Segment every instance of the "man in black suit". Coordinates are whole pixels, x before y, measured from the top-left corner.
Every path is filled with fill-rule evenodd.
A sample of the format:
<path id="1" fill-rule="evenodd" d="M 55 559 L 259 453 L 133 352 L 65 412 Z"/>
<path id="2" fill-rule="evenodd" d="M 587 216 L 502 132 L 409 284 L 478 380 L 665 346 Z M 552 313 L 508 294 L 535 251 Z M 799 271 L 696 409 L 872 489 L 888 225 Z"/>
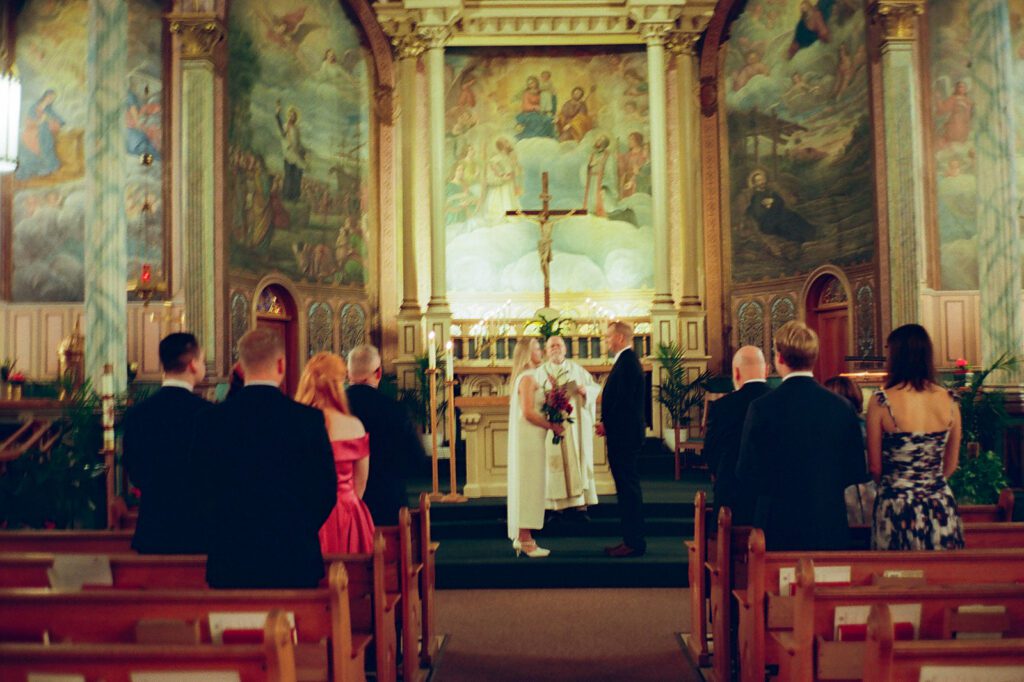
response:
<path id="1" fill-rule="evenodd" d="M 775 364 L 784 381 L 779 388 L 751 403 L 745 422 L 736 474 L 742 483 L 752 486 L 759 496 L 754 525 L 765 530 L 767 548 L 771 550 L 843 550 L 849 547 L 849 533 L 844 496 L 845 487 L 868 480 L 860 424 L 848 401 L 817 384 L 811 370 L 818 355 L 818 338 L 814 331 L 801 322 L 791 320 L 775 333 Z"/>
<path id="2" fill-rule="evenodd" d="M 190 455 L 197 415 L 211 405 L 193 393 L 194 386 L 205 377 L 204 357 L 195 337 L 188 333 L 173 333 L 159 343 L 159 354 L 163 375 L 162 386 L 157 392 L 128 410 L 123 419 L 123 450 L 125 464 L 130 480 L 141 492 L 138 523 L 131 546 L 141 554 L 189 554 L 206 552 L 201 488 Z"/>
<path id="3" fill-rule="evenodd" d="M 637 462 L 644 440 L 646 428 L 645 409 L 645 381 L 642 366 L 633 349 L 633 330 L 631 325 L 618 321 L 609 324 L 605 336 L 608 349 L 614 356 L 614 363 L 601 394 L 601 420 L 596 426 L 597 434 L 605 437 L 609 462 L 616 488 L 623 533 L 623 543 L 604 549 L 608 555 L 617 558 L 643 555 L 647 549 L 644 534 L 643 501 Z"/>
<path id="4" fill-rule="evenodd" d="M 397 401 L 377 390 L 382 376 L 381 360 L 378 350 L 372 345 L 364 344 L 354 348 L 348 355 L 348 371 L 350 384 L 347 393 L 351 413 L 361 421 L 370 437 L 369 475 L 363 498 L 377 526 L 397 526 L 399 509 L 408 504 L 405 481 L 409 471 L 426 457 L 422 442 L 405 409 Z"/>
<path id="5" fill-rule="evenodd" d="M 337 483 L 333 456 L 322 411 L 292 401 L 280 389 L 286 366 L 284 341 L 274 330 L 263 328 L 248 332 L 240 339 L 238 348 L 246 385 L 231 399 L 201 414 L 197 427 L 196 460 L 205 473 L 210 512 L 208 522 L 210 540 L 206 577 L 211 588 L 316 588 L 325 571 L 317 533 L 336 505 Z"/>
<path id="6" fill-rule="evenodd" d="M 711 469 L 715 473 L 713 519 L 717 520 L 720 507 L 729 507 L 732 512 L 733 525 L 749 525 L 753 523 L 756 498 L 755 492 L 737 479 L 735 471 L 739 456 L 741 435 L 748 408 L 751 402 L 769 392 L 766 380 L 766 364 L 762 350 L 755 346 L 743 346 L 734 355 L 732 364 L 733 380 L 736 391 L 709 403 L 704 451 Z"/>

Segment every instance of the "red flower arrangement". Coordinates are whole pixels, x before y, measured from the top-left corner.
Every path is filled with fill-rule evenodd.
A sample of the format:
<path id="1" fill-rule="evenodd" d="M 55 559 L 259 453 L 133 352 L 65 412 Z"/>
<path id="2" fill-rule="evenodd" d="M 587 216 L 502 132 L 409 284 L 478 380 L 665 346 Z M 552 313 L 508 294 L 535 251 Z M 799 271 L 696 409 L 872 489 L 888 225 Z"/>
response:
<path id="1" fill-rule="evenodd" d="M 9 383 L 17 385 L 26 383 L 26 376 L 22 372 L 18 371 L 13 373 L 9 375 L 8 379 Z"/>
<path id="2" fill-rule="evenodd" d="M 545 392 L 545 398 L 542 409 L 546 419 L 553 424 L 571 423 L 575 422 L 570 416 L 573 411 L 573 405 L 566 386 L 558 381 L 559 377 L 548 374 L 548 388 Z M 558 444 L 563 440 L 563 436 L 555 434 L 553 438 L 553 443 Z"/>

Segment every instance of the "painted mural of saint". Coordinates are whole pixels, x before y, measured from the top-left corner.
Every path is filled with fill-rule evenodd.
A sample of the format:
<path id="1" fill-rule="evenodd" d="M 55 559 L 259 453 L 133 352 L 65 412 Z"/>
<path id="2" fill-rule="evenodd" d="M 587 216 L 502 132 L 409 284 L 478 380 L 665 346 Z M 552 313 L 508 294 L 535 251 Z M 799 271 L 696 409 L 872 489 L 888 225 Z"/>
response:
<path id="1" fill-rule="evenodd" d="M 551 116 L 542 110 L 542 103 L 543 93 L 539 79 L 535 76 L 530 76 L 520 99 L 520 112 L 516 115 L 517 129 L 517 139 L 525 139 L 537 137 L 555 137 L 554 123 Z"/>
<path id="2" fill-rule="evenodd" d="M 751 195 L 746 214 L 758 227 L 763 234 L 799 243 L 814 240 L 817 234 L 817 228 L 796 212 L 788 208 L 782 196 L 768 186 L 767 174 L 761 170 L 755 170 L 749 177 L 748 184 L 751 190 Z"/>
<path id="3" fill-rule="evenodd" d="M 160 106 L 159 102 L 152 102 L 142 103 L 134 93 L 129 90 L 126 105 L 125 122 L 126 126 L 125 133 L 126 152 L 135 155 L 151 154 L 155 160 L 160 160 L 160 127 L 159 122 Z"/>
<path id="4" fill-rule="evenodd" d="M 557 125 L 560 141 L 580 141 L 594 126 L 593 118 L 589 114 L 585 98 L 585 93 L 582 87 L 573 87 L 571 99 L 564 104 L 558 118 Z"/>
<path id="5" fill-rule="evenodd" d="M 294 106 L 288 108 L 287 121 L 282 121 L 280 100 L 278 100 L 275 113 L 275 117 L 282 142 L 284 162 L 283 198 L 288 201 L 296 201 L 300 198 L 302 185 L 302 178 L 306 165 L 307 150 L 302 144 L 299 126 L 299 112 Z"/>
<path id="6" fill-rule="evenodd" d="M 936 115 L 946 117 L 939 129 L 938 147 L 943 148 L 952 144 L 967 142 L 970 138 L 973 113 L 973 102 L 968 93 L 967 84 L 963 80 L 957 81 L 951 95 L 937 104 L 936 109 Z"/>
<path id="7" fill-rule="evenodd" d="M 604 134 L 597 136 L 586 166 L 586 175 L 583 204 L 590 215 L 604 217 L 608 216 L 608 192 L 617 185 L 617 178 L 614 159 L 610 146 L 610 139 Z"/>
<path id="8" fill-rule="evenodd" d="M 518 183 L 519 165 L 511 142 L 505 138 L 499 138 L 495 144 L 497 152 L 489 158 L 485 168 L 484 178 L 486 190 L 480 210 L 487 224 L 495 225 L 507 221 L 507 211 L 520 209 L 519 198 L 520 191 Z"/>
<path id="9" fill-rule="evenodd" d="M 52 89 L 47 89 L 28 111 L 21 135 L 21 149 L 16 177 L 20 180 L 51 175 L 59 169 L 61 164 L 56 151 L 56 141 L 59 133 L 65 122 L 56 112 L 53 106 L 58 94 Z"/>
<path id="10" fill-rule="evenodd" d="M 831 38 L 831 33 L 827 23 L 831 14 L 835 0 L 819 0 L 815 3 L 810 0 L 803 0 L 800 5 L 801 17 L 797 24 L 787 55 L 790 60 L 799 50 L 809 47 L 818 41 L 828 43 Z"/>

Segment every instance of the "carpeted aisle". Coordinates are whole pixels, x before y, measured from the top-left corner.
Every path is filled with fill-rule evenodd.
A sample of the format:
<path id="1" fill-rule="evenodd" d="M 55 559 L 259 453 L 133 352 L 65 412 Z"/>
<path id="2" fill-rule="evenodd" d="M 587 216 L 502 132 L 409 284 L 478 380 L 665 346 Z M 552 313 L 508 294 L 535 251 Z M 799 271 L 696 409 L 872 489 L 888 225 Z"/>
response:
<path id="1" fill-rule="evenodd" d="M 688 630 L 688 590 L 673 588 L 653 589 L 438 590 L 437 631 L 449 635 L 440 662 L 432 678 L 434 682 L 477 682 L 579 680 L 587 682 L 641 680 L 687 682 L 701 679 L 689 665 L 675 635 Z"/>

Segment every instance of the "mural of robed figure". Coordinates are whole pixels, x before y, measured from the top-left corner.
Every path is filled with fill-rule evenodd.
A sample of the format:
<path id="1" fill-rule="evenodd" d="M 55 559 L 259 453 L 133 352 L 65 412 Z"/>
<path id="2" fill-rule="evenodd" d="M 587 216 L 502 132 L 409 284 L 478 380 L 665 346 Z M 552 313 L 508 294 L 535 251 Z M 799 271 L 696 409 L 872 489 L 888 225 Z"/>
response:
<path id="1" fill-rule="evenodd" d="M 763 234 L 774 236 L 798 243 L 813 240 L 817 235 L 817 228 L 796 212 L 786 207 L 785 201 L 779 193 L 768 187 L 766 172 L 757 169 L 750 175 L 749 182 L 751 195 L 746 214 L 759 228 Z"/>

